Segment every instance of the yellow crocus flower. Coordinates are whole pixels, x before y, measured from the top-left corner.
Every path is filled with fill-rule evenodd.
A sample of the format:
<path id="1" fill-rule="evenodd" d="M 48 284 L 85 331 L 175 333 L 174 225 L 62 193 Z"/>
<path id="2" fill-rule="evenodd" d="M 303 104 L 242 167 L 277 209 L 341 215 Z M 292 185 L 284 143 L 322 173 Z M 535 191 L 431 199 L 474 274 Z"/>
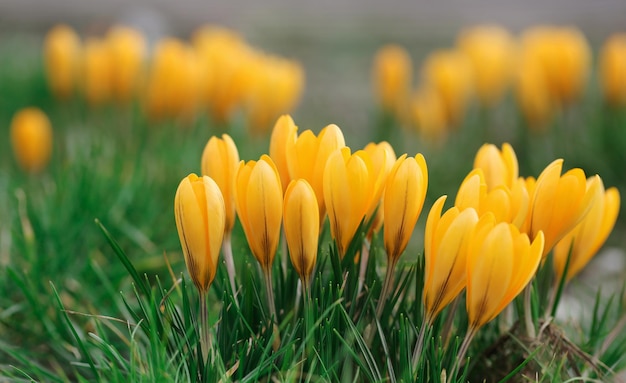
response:
<path id="1" fill-rule="evenodd" d="M 287 163 L 291 180 L 301 178 L 307 180 L 315 192 L 319 209 L 320 225 L 323 224 L 326 213 L 326 205 L 323 186 L 324 176 L 324 170 L 328 159 L 332 152 L 339 148 L 345 147 L 345 140 L 342 132 L 337 125 L 331 124 L 320 131 L 319 135 L 315 136 L 312 131 L 307 130 L 297 136 L 296 140 L 287 140 L 286 147 Z"/>
<path id="2" fill-rule="evenodd" d="M 480 25 L 461 32 L 457 42 L 459 49 L 465 53 L 470 60 L 473 72 L 474 86 L 477 95 L 482 104 L 486 106 L 492 106 L 501 100 L 505 91 L 511 82 L 515 59 L 515 45 L 513 39 L 507 30 L 497 25 Z"/>
<path id="3" fill-rule="evenodd" d="M 421 136 L 429 141 L 440 144 L 444 142 L 448 134 L 448 130 L 449 124 L 443 100 L 439 93 L 431 86 L 421 86 L 414 94 L 411 99 L 409 108 L 410 120 Z"/>
<path id="4" fill-rule="evenodd" d="M 234 225 L 235 219 L 235 207 L 234 186 L 235 176 L 240 162 L 238 150 L 232 138 L 227 134 L 223 134 L 221 138 L 214 136 L 209 139 L 203 151 L 201 161 L 201 170 L 202 174 L 211 177 L 217 184 L 222 192 L 225 204 L 226 217 L 225 224 L 225 233 L 230 234 Z"/>
<path id="5" fill-rule="evenodd" d="M 599 60 L 600 74 L 600 78 L 604 96 L 607 102 L 614 106 L 626 106 L 626 33 L 615 34 L 608 38 L 602 47 Z"/>
<path id="6" fill-rule="evenodd" d="M 241 161 L 235 177 L 235 201 L 237 213 L 244 230 L 248 243 L 253 254 L 260 264 L 265 274 L 270 272 L 276 251 L 280 235 L 280 231 L 283 212 L 283 196 L 280 178 L 275 165 L 270 157 L 263 154 L 258 161 Z"/>
<path id="7" fill-rule="evenodd" d="M 305 287 L 308 287 L 311 275 L 316 261 L 319 235 L 319 219 L 317 202 L 314 191 L 306 180 L 301 179 L 291 181 L 285 193 L 283 217 L 285 237 L 288 245 L 290 258 Z"/>
<path id="8" fill-rule="evenodd" d="M 76 33 L 71 27 L 62 24 L 56 26 L 49 31 L 45 38 L 44 45 L 44 57 L 47 81 L 53 94 L 57 97 L 63 99 L 69 98 L 75 90 L 77 83 L 80 49 L 80 39 Z"/>
<path id="9" fill-rule="evenodd" d="M 391 145 L 385 141 L 378 143 L 368 143 L 363 150 L 369 153 L 374 167 L 374 172 L 378 174 L 382 172 L 382 180 L 384 183 L 396 161 L 396 155 Z M 377 232 L 382 227 L 384 213 L 383 202 L 384 198 L 381 198 L 374 220 L 371 227 L 370 236 L 373 232 Z"/>
<path id="10" fill-rule="evenodd" d="M 379 178 L 374 172 L 372 161 L 368 153 L 360 149 L 352 155 L 349 147 L 343 147 L 333 152 L 326 163 L 323 180 L 323 186 L 324 196 L 327 206 L 332 238 L 336 241 L 339 256 L 343 258 L 360 224 L 364 219 L 375 197 L 376 189 Z"/>
<path id="11" fill-rule="evenodd" d="M 546 129 L 556 107 L 550 91 L 546 76 L 545 70 L 537 57 L 535 57 L 530 53 L 522 52 L 518 63 L 518 67 L 514 83 L 517 103 L 524 117 L 530 128 L 536 131 L 540 131 Z"/>
<path id="12" fill-rule="evenodd" d="M 512 147 L 507 143 L 503 143 L 501 151 L 494 144 L 483 144 L 475 156 L 473 168 L 482 168 L 488 190 L 492 190 L 499 185 L 504 185 L 511 188 L 519 176 L 519 168 L 516 155 Z"/>
<path id="13" fill-rule="evenodd" d="M 19 110 L 12 118 L 10 132 L 11 142 L 14 154 L 18 164 L 22 169 L 28 172 L 35 173 L 40 171 L 46 166 L 50 159 L 52 151 L 53 134 L 50 122 L 44 112 L 37 108 L 30 107 Z"/>
<path id="14" fill-rule="evenodd" d="M 122 26 L 115 26 L 109 30 L 106 38 L 113 64 L 111 68 L 111 85 L 113 97 L 120 103 L 127 103 L 135 96 L 143 74 L 143 68 L 146 50 L 146 44 L 144 36 L 138 31 L 128 27 Z"/>
<path id="15" fill-rule="evenodd" d="M 505 222 L 497 223 L 494 217 L 488 215 L 483 217 L 477 225 L 468 243 L 466 275 L 467 281 L 466 306 L 471 334 L 479 328 L 493 319 L 521 292 L 534 276 L 542 257 L 544 238 L 542 233 L 538 232 L 535 239 L 531 242 L 527 235 L 519 231 L 516 226 Z"/>
<path id="16" fill-rule="evenodd" d="M 98 106 L 110 101 L 112 94 L 112 72 L 114 64 L 108 46 L 104 40 L 91 38 L 86 41 L 84 46 L 82 58 L 82 81 L 84 95 L 88 104 L 92 106 Z"/>
<path id="17" fill-rule="evenodd" d="M 270 139 L 269 154 L 277 167 L 283 187 L 283 192 L 285 191 L 290 182 L 291 178 L 289 174 L 289 170 L 287 152 L 288 141 L 292 143 L 296 141 L 298 129 L 290 115 L 281 115 L 275 123 Z"/>
<path id="18" fill-rule="evenodd" d="M 545 237 L 545 243 L 543 257 L 547 255 L 554 245 L 576 226 L 585 216 L 589 211 L 594 200 L 601 191 L 601 181 L 598 176 L 594 176 L 587 187 L 586 177 L 582 169 L 574 168 L 561 175 L 563 159 L 557 159 L 547 166 L 537 179 L 531 199 L 527 232 L 530 238 L 534 240 L 541 231 Z"/>
<path id="19" fill-rule="evenodd" d="M 595 198 L 587 215 L 577 226 L 558 242 L 554 248 L 554 268 L 557 275 L 557 281 L 560 281 L 563 275 L 568 256 L 571 251 L 566 280 L 570 280 L 581 271 L 604 244 L 612 230 L 618 217 L 620 206 L 620 193 L 614 186 L 606 190 L 600 180 L 600 192 Z M 592 186 L 593 179 L 588 179 L 588 187 Z"/>
<path id="20" fill-rule="evenodd" d="M 466 268 L 467 244 L 471 234 L 479 220 L 478 215 L 474 209 L 469 208 L 462 211 L 455 207 L 450 208 L 441 216 L 442 210 L 447 197 L 442 195 L 433 205 L 427 218 L 424 241 L 425 273 L 425 280 L 423 294 L 423 298 L 425 309 L 425 322 L 431 324 L 438 314 L 465 288 L 466 280 Z"/>
<path id="21" fill-rule="evenodd" d="M 390 263 L 395 263 L 404 251 L 412 235 L 414 227 L 422 210 L 428 186 L 428 172 L 426 162 L 422 154 L 418 154 L 414 157 L 409 157 L 405 154 L 398 159 L 389 174 L 386 180 L 383 205 L 384 211 L 384 244 Z"/>
<path id="22" fill-rule="evenodd" d="M 182 180 L 178 187 L 175 197 L 175 214 L 176 224 L 188 271 L 195 286 L 202 293 L 206 293 L 216 273 L 220 249 L 224 233 L 225 217 L 224 203 L 221 192 L 217 184 L 209 177 L 205 176 L 199 177 L 193 173 Z"/>
<path id="23" fill-rule="evenodd" d="M 372 69 L 372 76 L 374 87 L 374 92 L 382 109 L 386 112 L 393 114 L 397 116 L 401 116 L 409 98 L 413 72 L 413 66 L 410 54 L 404 47 L 394 44 L 389 44 L 382 47 L 376 52 Z"/>

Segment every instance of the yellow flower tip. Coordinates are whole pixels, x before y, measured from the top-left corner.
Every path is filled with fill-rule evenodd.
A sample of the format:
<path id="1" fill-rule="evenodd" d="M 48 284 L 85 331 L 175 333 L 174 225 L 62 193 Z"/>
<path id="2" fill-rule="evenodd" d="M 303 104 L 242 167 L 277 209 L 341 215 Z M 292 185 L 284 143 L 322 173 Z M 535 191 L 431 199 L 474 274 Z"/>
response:
<path id="1" fill-rule="evenodd" d="M 446 114 L 444 103 L 441 96 L 433 86 L 422 86 L 411 97 L 409 108 L 409 116 L 410 122 L 422 137 L 432 143 L 441 146 L 445 141 L 448 134 L 449 123 Z"/>
<path id="2" fill-rule="evenodd" d="M 50 121 L 44 112 L 37 108 L 32 107 L 19 110 L 12 118 L 10 132 L 12 146 L 14 155 L 19 166 L 26 172 L 35 173 L 42 171 L 46 166 L 50 159 L 52 151 L 53 132 Z"/>
<path id="3" fill-rule="evenodd" d="M 414 157 L 401 156 L 395 163 L 386 180 L 383 206 L 384 212 L 384 242 L 388 258 L 395 262 L 404 251 L 411 237 L 416 223 L 422 210 L 428 186 L 428 179 L 426 163 L 422 155 L 418 154 Z"/>
<path id="4" fill-rule="evenodd" d="M 508 143 L 504 143 L 501 151 L 494 144 L 484 144 L 477 153 L 474 160 L 474 168 L 481 168 L 484 173 L 489 191 L 500 185 L 505 185 L 510 188 L 519 176 L 519 168 L 517 158 L 513 149 Z"/>
<path id="5" fill-rule="evenodd" d="M 455 206 L 459 208 L 460 211 L 470 207 L 479 210 L 480 206 L 480 203 L 487 191 L 487 186 L 484 174 L 482 168 L 475 168 L 464 179 L 459 188 L 455 201 Z"/>
<path id="6" fill-rule="evenodd" d="M 219 255 L 224 233 L 225 219 L 225 207 L 221 192 L 217 184 L 208 176 L 199 177 L 192 173 L 181 181 L 175 194 L 175 216 L 177 229 L 189 275 L 200 292 L 207 292 L 215 276 Z"/>
<path id="7" fill-rule="evenodd" d="M 283 219 L 285 236 L 289 250 L 289 254 L 293 265 L 304 283 L 308 283 L 316 261 L 320 226 L 318 212 L 318 206 L 314 191 L 306 180 L 301 179 L 297 180 L 292 180 L 288 186 L 284 198 L 284 204 Z"/>
<path id="8" fill-rule="evenodd" d="M 279 239 L 283 212 L 283 193 L 277 168 L 269 156 L 264 155 L 257 161 L 251 161 L 247 162 L 241 161 L 235 177 L 235 202 L 237 213 L 239 217 L 252 253 L 266 272 L 271 267 L 276 251 Z"/>
<path id="9" fill-rule="evenodd" d="M 112 84 L 114 64 L 109 46 L 104 39 L 89 38 L 85 42 L 84 48 L 82 52 L 82 59 L 81 63 L 82 71 L 82 86 L 84 95 L 90 106 L 98 106 L 110 101 L 112 94 Z"/>
<path id="10" fill-rule="evenodd" d="M 408 98 L 410 91 L 413 67 L 411 57 L 407 50 L 403 47 L 395 44 L 389 44 L 380 48 L 375 54 L 372 72 L 374 91 L 383 110 L 390 113 L 397 114 L 401 113 Z"/>
<path id="11" fill-rule="evenodd" d="M 45 37 L 44 46 L 44 57 L 47 81 L 52 91 L 55 96 L 62 99 L 67 99 L 72 95 L 76 87 L 78 74 L 80 45 L 80 39 L 74 30 L 63 23 L 52 28 Z"/>
<path id="12" fill-rule="evenodd" d="M 513 224 L 502 222 L 497 224 L 492 218 L 482 223 L 480 221 L 473 233 L 468 248 L 466 275 L 467 281 L 466 307 L 471 328 L 478 329 L 496 317 L 523 289 L 530 281 L 534 275 L 540 262 L 544 243 L 543 233 L 539 232 L 532 244 L 525 233 L 521 233 Z"/>
<path id="13" fill-rule="evenodd" d="M 626 69 L 626 39 L 626 33 L 619 33 L 611 36 L 606 40 L 602 47 L 599 58 L 600 76 L 600 80 L 605 100 L 613 107 L 621 107 L 626 106 Z"/>
<path id="14" fill-rule="evenodd" d="M 110 52 L 112 62 L 114 63 L 111 68 L 111 86 L 113 95 L 117 102 L 124 103 L 128 103 L 136 94 L 141 79 L 146 52 L 146 42 L 144 36 L 138 31 L 132 28 L 118 25 L 113 27 L 108 31 L 106 39 Z"/>
<path id="15" fill-rule="evenodd" d="M 442 216 L 441 212 L 447 196 L 442 196 L 435 203 L 429 213 L 426 225 L 424 245 L 425 245 L 425 280 L 423 298 L 427 320 L 430 324 L 436 317 L 464 288 L 466 279 L 465 270 L 468 242 L 479 220 L 477 212 L 471 207 L 461 211 L 456 207 L 449 208 Z"/>
<path id="16" fill-rule="evenodd" d="M 385 141 L 378 143 L 370 143 L 365 146 L 364 151 L 368 152 L 372 160 L 375 173 L 380 175 L 378 187 L 383 194 L 384 190 L 384 184 L 396 161 L 396 155 L 391 145 Z M 382 226 L 384 213 L 383 202 L 382 198 L 379 197 L 380 201 L 377 205 L 374 200 L 368 212 L 368 217 L 375 213 L 370 231 L 367 235 L 371 238 L 374 232 L 378 232 Z"/>
<path id="17" fill-rule="evenodd" d="M 592 190 L 593 198 L 587 213 L 580 223 L 558 242 L 554 248 L 554 267 L 558 280 L 562 278 L 569 254 L 570 257 L 566 280 L 570 280 L 580 272 L 602 247 L 613 229 L 619 213 L 620 205 L 620 196 L 618 190 L 613 187 L 605 191 L 602 182 L 593 177 L 587 180 L 588 188 Z M 599 189 L 595 192 L 593 188 Z"/>
<path id="18" fill-rule="evenodd" d="M 287 146 L 293 145 L 297 137 L 297 131 L 298 129 L 290 115 L 282 115 L 275 123 L 270 139 L 269 154 L 278 169 L 284 193 L 291 179 L 289 173 L 289 169 L 287 151 Z"/>
<path id="19" fill-rule="evenodd" d="M 234 225 L 235 216 L 234 182 L 236 172 L 238 168 L 240 159 L 236 145 L 232 139 L 228 134 L 223 134 L 221 138 L 216 136 L 212 136 L 207 143 L 203 151 L 201 159 L 201 170 L 202 174 L 211 177 L 217 184 L 222 192 L 226 209 L 226 220 L 225 229 L 226 233 L 230 233 Z"/>

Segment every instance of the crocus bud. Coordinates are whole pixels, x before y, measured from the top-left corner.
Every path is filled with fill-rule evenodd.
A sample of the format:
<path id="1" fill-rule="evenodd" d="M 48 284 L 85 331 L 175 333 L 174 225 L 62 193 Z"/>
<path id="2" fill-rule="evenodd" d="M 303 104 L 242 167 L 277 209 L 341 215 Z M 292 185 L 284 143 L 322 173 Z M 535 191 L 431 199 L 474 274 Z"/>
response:
<path id="1" fill-rule="evenodd" d="M 269 156 L 264 155 L 257 161 L 250 161 L 246 163 L 241 161 L 235 177 L 235 202 L 237 212 L 251 250 L 263 269 L 267 273 L 271 268 L 279 241 L 281 224 L 283 212 L 283 197 L 280 177 L 275 165 Z"/>
<path id="2" fill-rule="evenodd" d="M 425 273 L 425 281 L 423 295 L 427 322 L 431 323 L 442 310 L 465 288 L 466 278 L 466 272 L 465 267 L 466 263 L 467 243 L 473 230 L 479 219 L 475 210 L 470 208 L 461 211 L 454 206 L 441 215 L 446 196 L 441 196 L 433 205 L 427 218 L 424 241 Z"/>
<path id="3" fill-rule="evenodd" d="M 503 143 L 501 151 L 494 144 L 483 144 L 476 154 L 474 161 L 474 168 L 481 168 L 485 177 L 488 191 L 499 185 L 504 185 L 511 188 L 519 176 L 519 170 L 517 158 L 513 148 L 507 143 Z"/>
<path id="4" fill-rule="evenodd" d="M 289 254 L 293 265 L 303 282 L 307 285 L 314 267 L 316 261 L 320 226 L 317 201 L 313 190 L 306 180 L 301 179 L 291 181 L 285 193 L 284 202 L 283 220 L 285 236 L 289 250 Z"/>
<path id="5" fill-rule="evenodd" d="M 348 146 L 335 151 L 328 159 L 324 173 L 323 184 L 324 195 L 327 205 L 331 234 L 337 245 L 339 256 L 344 257 L 352 240 L 356 233 L 359 226 L 365 217 L 372 200 L 375 196 L 378 177 L 374 174 L 373 167 L 369 154 L 362 150 L 356 152 L 352 155 Z"/>
<path id="6" fill-rule="evenodd" d="M 449 51 L 437 51 L 433 53 L 426 59 L 423 69 L 423 74 L 424 82 L 427 86 L 431 86 L 439 95 L 444 107 L 447 123 L 451 126 L 458 126 L 464 117 L 472 90 L 473 79 L 471 67 L 469 61 L 465 55 L 458 51 L 451 50 Z"/>
<path id="7" fill-rule="evenodd" d="M 620 195 L 618 190 L 613 187 L 606 190 L 600 181 L 600 193 L 596 195 L 586 216 L 578 225 L 556 244 L 553 251 L 554 259 L 554 268 L 557 275 L 557 280 L 560 281 L 563 275 L 568 256 L 570 256 L 566 280 L 570 280 L 582 270 L 603 245 L 611 232 L 617 219 L 620 207 Z M 592 177 L 588 182 L 587 188 L 591 187 L 590 183 L 594 181 Z"/>
<path id="8" fill-rule="evenodd" d="M 82 82 L 84 95 L 89 105 L 94 106 L 102 105 L 110 100 L 112 93 L 112 71 L 114 63 L 111 59 L 110 51 L 106 43 L 99 39 L 90 38 L 86 42 L 83 50 L 82 69 Z"/>
<path id="9" fill-rule="evenodd" d="M 561 175 L 563 159 L 557 159 L 545 168 L 537 180 L 534 188 L 534 192 L 531 198 L 529 217 L 530 221 L 528 231 L 529 236 L 533 241 L 541 230 L 545 238 L 545 243 L 543 257 L 547 255 L 554 245 L 569 232 L 583 219 L 590 209 L 593 201 L 601 191 L 601 179 L 596 175 L 588 184 L 583 170 L 578 168 L 572 169 Z"/>
<path id="10" fill-rule="evenodd" d="M 605 42 L 601 50 L 600 57 L 600 78 L 605 100 L 613 106 L 620 107 L 626 106 L 626 33 L 620 33 L 612 36 Z"/>
<path id="11" fill-rule="evenodd" d="M 240 161 L 237 147 L 231 137 L 227 134 L 223 134 L 221 139 L 215 136 L 211 137 L 207 143 L 202 154 L 201 167 L 202 174 L 211 177 L 219 187 L 222 193 L 224 199 L 226 219 L 225 220 L 225 228 L 226 234 L 231 233 L 235 220 L 235 206 L 234 187 L 235 177 Z"/>
<path id="12" fill-rule="evenodd" d="M 45 38 L 44 47 L 44 55 L 47 81 L 53 93 L 57 98 L 66 99 L 72 95 L 77 84 L 80 44 L 80 39 L 72 28 L 66 25 L 57 25 L 49 31 Z"/>
<path id="13" fill-rule="evenodd" d="M 49 162 L 52 150 L 52 143 L 53 135 L 51 125 L 47 116 L 39 108 L 30 107 L 18 111 L 13 117 L 11 124 L 11 141 L 15 157 L 19 166 L 24 170 L 28 172 L 35 173 L 41 171 Z"/>
<path id="14" fill-rule="evenodd" d="M 466 305 L 470 329 L 477 329 L 493 319 L 521 292 L 534 276 L 542 257 L 544 241 L 543 234 L 539 231 L 532 243 L 526 234 L 520 232 L 514 225 L 502 222 L 497 224 L 494 219 L 484 218 L 479 222 L 471 236 L 468 245 L 466 274 L 467 282 Z"/>
<path id="15" fill-rule="evenodd" d="M 424 202 L 428 185 L 428 172 L 425 160 L 420 153 L 413 157 L 401 156 L 396 162 L 387 178 L 384 195 L 384 243 L 388 258 L 397 260 L 405 249 L 412 235 L 414 227 L 420 215 Z"/>
<path id="16" fill-rule="evenodd" d="M 285 191 L 291 180 L 289 172 L 287 153 L 287 142 L 294 143 L 297 137 L 297 131 L 298 129 L 290 115 L 282 115 L 276 122 L 273 129 L 270 140 L 269 154 L 278 169 L 283 187 L 283 192 Z"/>
<path id="17" fill-rule="evenodd" d="M 212 179 L 206 176 L 201 177 L 191 174 L 181 181 L 177 190 L 175 198 L 175 212 L 176 224 L 188 272 L 196 288 L 201 292 L 207 292 L 215 276 L 224 233 L 225 216 L 224 203 L 219 187 Z"/>
<path id="18" fill-rule="evenodd" d="M 440 144 L 444 142 L 448 133 L 448 121 L 444 104 L 440 95 L 432 86 L 424 86 L 417 90 L 411 99 L 409 109 L 411 123 L 415 126 L 421 137 L 431 142 Z"/>
<path id="19" fill-rule="evenodd" d="M 111 88 L 113 96 L 117 102 L 124 103 L 128 103 L 136 94 L 143 71 L 144 58 L 146 50 L 146 43 L 143 35 L 139 32 L 131 28 L 120 26 L 115 26 L 107 33 L 107 43 L 109 47 L 112 62 L 111 75 Z"/>
<path id="20" fill-rule="evenodd" d="M 302 178 L 308 181 L 315 192 L 319 208 L 320 226 L 323 222 L 326 214 L 326 205 L 323 186 L 324 172 L 325 166 L 329 157 L 336 149 L 345 147 L 345 142 L 343 134 L 339 127 L 333 124 L 330 124 L 320 131 L 319 135 L 315 136 L 310 130 L 307 130 L 297 136 L 296 140 L 287 140 L 286 146 L 287 164 L 289 171 L 290 179 L 297 179 Z"/>
<path id="21" fill-rule="evenodd" d="M 396 161 L 396 155 L 391 145 L 387 141 L 383 141 L 377 144 L 372 142 L 372 143 L 367 144 L 364 150 L 369 153 L 374 167 L 374 171 L 378 174 L 382 171 L 382 181 L 385 182 L 389 173 L 393 167 Z M 382 227 L 384 214 L 383 201 L 382 197 L 380 203 L 376 211 L 370 234 L 378 231 Z"/>
<path id="22" fill-rule="evenodd" d="M 409 97 L 412 80 L 412 61 L 410 55 L 405 48 L 394 44 L 384 46 L 378 50 L 375 56 L 372 71 L 374 90 L 382 109 L 386 112 L 397 115 L 401 114 L 408 101 Z"/>
<path id="23" fill-rule="evenodd" d="M 547 80 L 545 71 L 539 59 L 529 52 L 522 52 L 518 64 L 517 72 L 514 81 L 517 103 L 524 117 L 530 128 L 536 131 L 541 131 L 546 129 L 554 111 L 555 107 L 555 102 L 551 94 Z"/>

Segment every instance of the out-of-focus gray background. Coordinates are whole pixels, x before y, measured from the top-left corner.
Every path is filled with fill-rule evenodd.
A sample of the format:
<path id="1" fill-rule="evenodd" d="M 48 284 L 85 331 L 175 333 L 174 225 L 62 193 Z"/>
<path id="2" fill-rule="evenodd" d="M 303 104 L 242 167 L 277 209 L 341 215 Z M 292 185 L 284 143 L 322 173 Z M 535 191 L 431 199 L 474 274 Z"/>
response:
<path id="1" fill-rule="evenodd" d="M 255 47 L 303 61 L 307 75 L 307 85 L 301 106 L 295 114 L 296 122 L 301 121 L 301 127 L 318 130 L 324 125 L 332 122 L 349 131 L 367 124 L 373 102 L 369 78 L 371 59 L 377 47 L 388 42 L 399 42 L 410 50 L 417 68 L 424 55 L 432 49 L 451 46 L 458 31 L 464 27 L 487 22 L 502 24 L 515 33 L 535 24 L 575 25 L 582 29 L 595 48 L 611 33 L 626 29 L 626 0 L 558 0 L 554 1 L 538 0 L 513 1 L 485 0 L 413 1 L 345 0 L 287 1 L 271 0 L 261 1 L 247 0 L 225 1 L 194 0 L 0 0 L 0 38 L 8 32 L 43 33 L 55 23 L 64 22 L 74 26 L 82 35 L 102 33 L 111 23 L 122 22 L 139 27 L 153 39 L 166 34 L 187 38 L 199 26 L 205 23 L 221 24 L 239 30 Z"/>

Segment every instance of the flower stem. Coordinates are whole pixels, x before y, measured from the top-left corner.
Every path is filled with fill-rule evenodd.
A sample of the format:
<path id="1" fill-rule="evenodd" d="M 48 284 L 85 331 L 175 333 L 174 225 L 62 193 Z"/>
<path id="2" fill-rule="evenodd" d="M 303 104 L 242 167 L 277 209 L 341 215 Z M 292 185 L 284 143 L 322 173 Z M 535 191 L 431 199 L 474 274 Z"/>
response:
<path id="1" fill-rule="evenodd" d="M 428 321 L 426 316 L 424 316 L 420 329 L 419 333 L 413 354 L 412 359 L 412 365 L 414 369 L 414 375 L 419 367 L 418 363 L 420 359 L 423 349 L 424 341 L 427 328 L 430 328 L 430 322 Z"/>
<path id="2" fill-rule="evenodd" d="M 224 234 L 224 238 L 222 244 L 222 250 L 226 265 L 230 284 L 231 289 L 235 303 L 238 307 L 238 300 L 236 299 L 237 295 L 237 291 L 235 281 L 235 269 L 232 250 L 231 233 L 229 232 Z"/>
<path id="3" fill-rule="evenodd" d="M 531 292 L 532 284 L 529 283 L 526 287 L 524 291 L 524 313 L 525 325 L 527 332 L 528 337 L 532 339 L 536 339 L 536 332 L 532 312 Z"/>
<path id="4" fill-rule="evenodd" d="M 397 262 L 396 260 L 390 260 L 386 273 L 385 279 L 381 293 L 378 302 L 376 310 L 376 317 L 379 318 L 381 314 L 389 293 L 393 284 L 394 278 L 394 273 Z"/>
<path id="5" fill-rule="evenodd" d="M 210 336 L 208 316 L 207 297 L 207 292 L 203 291 L 199 291 L 199 318 L 200 338 L 201 350 L 204 363 L 208 362 L 207 361 L 211 341 Z"/>
<path id="6" fill-rule="evenodd" d="M 361 293 L 365 280 L 365 272 L 366 274 L 369 258 L 370 248 L 370 244 L 369 240 L 365 237 L 362 247 L 361 251 L 360 268 L 359 275 L 357 293 L 357 297 Z"/>
<path id="7" fill-rule="evenodd" d="M 454 381 L 457 372 L 460 367 L 464 364 L 465 360 L 464 360 L 470 344 L 473 338 L 476 333 L 477 329 L 473 327 L 470 327 L 462 343 L 458 353 L 454 364 L 450 374 L 450 381 Z"/>
<path id="8" fill-rule="evenodd" d="M 265 280 L 266 292 L 268 303 L 268 307 L 270 315 L 272 321 L 277 322 L 277 318 L 275 306 L 275 302 L 274 298 L 272 281 L 271 270 L 265 267 L 263 271 Z"/>

